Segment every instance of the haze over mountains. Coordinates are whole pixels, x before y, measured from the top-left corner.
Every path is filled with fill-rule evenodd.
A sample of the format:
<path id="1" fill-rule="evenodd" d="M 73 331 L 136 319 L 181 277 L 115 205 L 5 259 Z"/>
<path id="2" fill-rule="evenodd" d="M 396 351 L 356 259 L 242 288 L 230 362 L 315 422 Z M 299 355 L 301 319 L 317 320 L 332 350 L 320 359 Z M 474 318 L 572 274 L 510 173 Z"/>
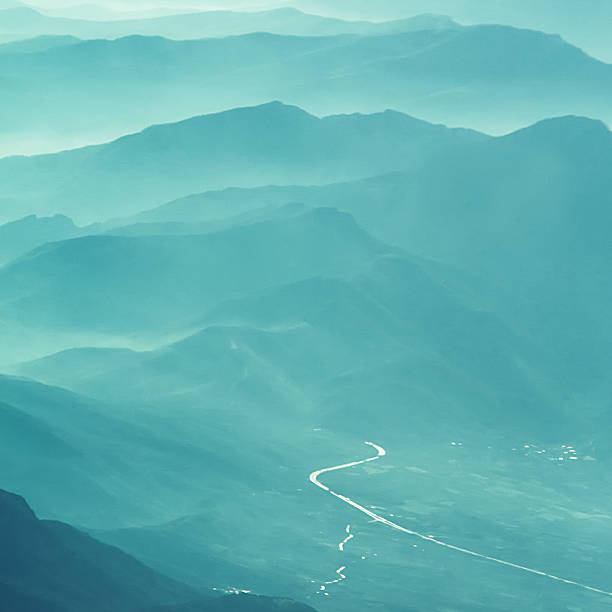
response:
<path id="1" fill-rule="evenodd" d="M 382 21 L 403 19 L 426 13 L 448 16 L 464 24 L 496 23 L 560 34 L 567 40 L 602 60 L 612 62 L 612 49 L 606 27 L 612 17 L 610 5 L 606 0 L 590 0 L 578 4 L 571 0 L 552 3 L 544 0 L 510 2 L 482 0 L 386 0 L 377 3 L 343 0 L 332 3 L 321 0 L 296 0 L 290 5 L 304 11 L 337 19 Z M 82 19 L 117 20 L 130 18 L 163 16 L 178 13 L 218 9 L 258 11 L 286 7 L 286 2 L 254 0 L 232 0 L 221 4 L 207 0 L 193 0 L 183 3 L 176 3 L 170 8 L 163 3 L 109 2 L 87 5 L 57 8 L 56 2 L 40 0 L 34 6 L 51 15 Z M 7 1 L 0 7 L 5 8 L 20 6 L 18 2 Z"/>
<path id="2" fill-rule="evenodd" d="M 280 36 L 262 33 L 197 41 L 174 41 L 151 37 L 127 37 L 112 41 L 100 40 L 52 46 L 47 51 L 0 54 L 0 76 L 8 85 L 0 119 L 4 144 L 0 154 L 45 152 L 108 139 L 141 129 L 150 124 L 167 122 L 237 106 L 249 106 L 275 100 L 297 105 L 319 115 L 359 111 L 369 113 L 392 108 L 427 120 L 497 133 L 509 131 L 554 115 L 577 114 L 610 120 L 608 100 L 612 89 L 612 67 L 594 59 L 555 36 L 498 26 L 440 28 L 371 36 L 348 35 L 312 37 Z M 37 112 L 42 101 L 46 113 Z"/>
<path id="3" fill-rule="evenodd" d="M 3 184 L 4 214 L 12 217 L 37 212 L 61 212 L 76 216 L 79 222 L 101 221 L 110 216 L 133 213 L 180 196 L 204 190 L 233 186 L 256 186 L 268 184 L 323 183 L 370 176 L 385 171 L 397 170 L 419 163 L 419 158 L 438 149 L 485 138 L 479 134 L 466 130 L 450 130 L 391 112 L 368 116 L 356 115 L 316 118 L 298 108 L 270 102 L 258 107 L 241 109 L 195 118 L 176 124 L 152 127 L 139 134 L 122 138 L 109 144 L 46 156 L 8 158 L 0 161 L 0 179 Z M 31 181 L 32 172 L 37 172 L 41 178 L 35 182 Z"/>
<path id="4" fill-rule="evenodd" d="M 256 2 L 162 6 L 162 2 L 104 2 L 100 7 L 32 6 L 0 0 L 0 362 L 0 608 L 13 612 L 282 612 L 426 611 L 505 612 L 603 612 L 609 608 L 612 555 L 609 440 L 612 345 L 609 225 L 612 193 L 611 68 L 571 37 L 588 31 L 593 48 L 606 46 L 597 26 L 583 27 L 572 6 L 478 1 L 326 2 L 303 0 L 295 8 Z M 587 0 L 583 14 L 602 17 L 607 9 L 596 0 Z"/>
<path id="5" fill-rule="evenodd" d="M 348 18 L 383 19 L 394 19 L 408 17 L 415 14 L 426 12 L 448 15 L 465 24 L 497 23 L 561 34 L 567 40 L 582 47 L 588 52 L 608 61 L 612 61 L 612 51 L 606 25 L 612 18 L 612 8 L 606 0 L 589 0 L 579 3 L 568 0 L 560 0 L 554 3 L 544 0 L 506 2 L 501 0 L 383 0 L 374 4 L 361 0 L 340 0 L 332 5 L 322 0 L 300 0 L 295 4 L 304 10 Z"/>

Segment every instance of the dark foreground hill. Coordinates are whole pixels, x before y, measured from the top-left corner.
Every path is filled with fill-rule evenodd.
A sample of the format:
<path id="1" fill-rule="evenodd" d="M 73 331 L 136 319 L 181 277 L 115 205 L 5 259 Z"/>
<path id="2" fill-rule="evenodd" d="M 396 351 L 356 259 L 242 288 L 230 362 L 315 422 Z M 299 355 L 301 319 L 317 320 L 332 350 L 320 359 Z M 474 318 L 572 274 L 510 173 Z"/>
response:
<path id="1" fill-rule="evenodd" d="M 102 544 L 65 524 L 38 520 L 32 511 L 21 497 L 0 491 L 0 530 L 2 545 L 0 549 L 0 609 L 13 612 L 39 612 L 43 610 L 62 612 L 130 612 L 158 604 L 179 604 L 198 598 L 197 592 L 158 574 L 116 549 Z"/>
<path id="2" fill-rule="evenodd" d="M 155 572 L 118 549 L 101 543 L 87 535 L 63 523 L 39 520 L 22 497 L 0 490 L 0 610 L 7 612 L 273 612 L 281 610 L 291 612 L 312 612 L 312 608 L 284 599 L 277 599 L 245 594 L 213 599 Z"/>

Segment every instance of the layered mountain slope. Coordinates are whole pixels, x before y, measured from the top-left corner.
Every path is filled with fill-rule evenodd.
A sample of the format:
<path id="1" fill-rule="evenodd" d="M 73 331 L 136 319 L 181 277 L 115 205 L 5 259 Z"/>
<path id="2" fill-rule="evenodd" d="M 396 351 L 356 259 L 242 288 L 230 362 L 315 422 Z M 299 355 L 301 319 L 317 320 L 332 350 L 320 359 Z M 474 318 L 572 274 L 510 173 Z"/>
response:
<path id="1" fill-rule="evenodd" d="M 208 235 L 125 237 L 94 236 L 46 245 L 0 269 L 0 281 L 4 288 L 0 308 L 3 317 L 9 320 L 26 322 L 31 326 L 110 332 L 174 329 L 180 331 L 196 317 L 207 309 L 224 300 L 277 284 L 299 280 L 318 274 L 341 275 L 357 269 L 372 258 L 394 250 L 372 238 L 353 222 L 350 216 L 331 209 L 317 209 L 296 217 L 259 223 Z"/>
<path id="2" fill-rule="evenodd" d="M 606 314 L 611 299 L 606 269 L 611 249 L 606 234 L 612 189 L 608 168 L 612 163 L 612 135 L 603 123 L 572 116 L 541 122 L 519 132 L 469 145 L 459 151 L 430 156 L 418 170 L 349 183 L 316 187 L 272 187 L 250 190 L 229 190 L 185 198 L 130 219 L 126 223 L 216 222 L 264 206 L 281 206 L 287 202 L 332 206 L 353 214 L 359 223 L 380 239 L 432 259 L 454 264 L 484 279 L 497 311 L 529 329 L 532 335 L 568 357 L 566 375 L 582 377 L 591 367 L 603 373 L 609 362 L 609 342 L 612 335 Z M 598 358 L 594 361 L 587 357 L 596 349 Z M 586 370 L 580 363 L 591 364 Z"/>
<path id="3" fill-rule="evenodd" d="M 223 449 L 211 435 L 208 447 L 197 445 L 171 433 L 163 418 L 150 414 L 145 425 L 134 409 L 97 402 L 64 390 L 25 380 L 2 376 L 0 380 L 0 455 L 5 466 L 0 481 L 0 487 L 21 491 L 29 497 L 36 508 L 44 511 L 46 516 L 61 517 L 76 523 L 96 526 L 158 519 L 163 516 L 170 517 L 193 510 L 225 478 L 232 478 L 236 487 L 241 478 L 233 460 L 224 457 Z M 202 464 L 216 470 L 218 478 L 202 483 L 199 477 Z"/>
<path id="4" fill-rule="evenodd" d="M 195 324 L 205 329 L 188 338 L 157 351 L 119 355 L 112 351 L 91 349 L 67 351 L 24 366 L 21 372 L 55 384 L 64 384 L 105 399 L 165 401 L 186 405 L 199 403 L 204 388 L 209 403 L 235 406 L 258 415 L 265 404 L 266 415 L 281 414 L 290 405 L 292 414 L 304 413 L 332 428 L 351 430 L 352 426 L 342 422 L 345 405 L 357 424 L 369 413 L 370 401 L 393 372 L 405 371 L 399 391 L 386 390 L 384 414 L 396 424 L 408 421 L 420 426 L 440 418 L 453 428 L 469 417 L 473 426 L 517 428 L 544 435 L 574 422 L 557 403 L 560 398 L 554 382 L 554 357 L 486 311 L 478 284 L 456 271 L 399 255 L 382 257 L 355 276 L 347 275 L 347 279 L 315 278 L 267 290 L 221 304 Z M 428 386 L 443 377 L 448 383 L 435 394 L 443 413 L 433 413 L 434 405 L 421 396 L 420 385 Z M 379 435 L 387 438 L 392 434 L 382 422 Z M 405 405 L 420 405 L 419 409 L 404 410 Z M 514 407 L 518 397 L 524 409 Z"/>
<path id="5" fill-rule="evenodd" d="M 419 121 L 399 113 L 389 112 L 369 116 L 351 115 L 317 118 L 297 108 L 274 103 L 194 118 L 180 123 L 152 127 L 138 134 L 122 138 L 109 144 L 70 151 L 48 156 L 8 158 L 0 161 L 0 176 L 3 183 L 3 197 L 11 201 L 5 208 L 4 216 L 35 211 L 67 212 L 78 220 L 102 220 L 114 215 L 134 212 L 182 195 L 219 187 L 298 183 L 313 184 L 367 176 L 417 165 L 433 152 L 484 139 L 482 135 L 466 130 L 453 130 Z"/>
<path id="6" fill-rule="evenodd" d="M 0 264 L 15 258 L 45 243 L 74 237 L 80 232 L 70 219 L 61 215 L 45 218 L 32 215 L 11 223 L 0 226 Z"/>
<path id="7" fill-rule="evenodd" d="M 129 35 L 162 36 L 175 39 L 195 39 L 241 35 L 254 32 L 266 32 L 285 35 L 318 36 L 344 34 L 376 34 L 455 26 L 449 18 L 433 16 L 423 16 L 384 23 L 361 21 L 347 21 L 307 14 L 290 7 L 260 12 L 212 11 L 195 12 L 140 19 L 114 19 L 110 21 L 94 21 L 83 19 L 69 19 L 44 14 L 32 8 L 20 7 L 4 10 L 0 7 L 0 32 L 19 36 L 68 35 L 84 38 L 116 38 Z"/>
<path id="8" fill-rule="evenodd" d="M 350 19 L 397 19 L 428 11 L 449 15 L 463 23 L 497 23 L 561 34 L 566 39 L 603 59 L 612 62 L 612 51 L 606 25 L 612 20 L 612 9 L 606 0 L 591 0 L 578 4 L 570 0 L 562 0 L 552 3 L 547 0 L 519 0 L 512 2 L 477 0 L 382 0 L 375 4 L 362 0 L 341 0 L 331 5 L 325 0 L 296 0 L 295 5 L 304 10 Z"/>
<path id="9" fill-rule="evenodd" d="M 252 105 L 277 99 L 309 109 L 318 114 L 346 112 L 378 112 L 390 107 L 432 121 L 502 133 L 550 116 L 572 113 L 612 120 L 607 102 L 612 88 L 612 67 L 592 58 L 556 36 L 501 26 L 470 26 L 371 36 L 348 35 L 309 37 L 295 37 L 258 33 L 220 39 L 181 41 L 133 36 L 112 41 L 95 40 L 34 53 L 0 56 L 0 77 L 7 85 L 0 116 L 8 139 L 1 154 L 57 150 L 81 143 L 106 141 L 120 134 L 135 131 L 153 123 L 167 122 L 239 105 Z M 35 111 L 42 100 L 47 111 L 44 117 Z"/>

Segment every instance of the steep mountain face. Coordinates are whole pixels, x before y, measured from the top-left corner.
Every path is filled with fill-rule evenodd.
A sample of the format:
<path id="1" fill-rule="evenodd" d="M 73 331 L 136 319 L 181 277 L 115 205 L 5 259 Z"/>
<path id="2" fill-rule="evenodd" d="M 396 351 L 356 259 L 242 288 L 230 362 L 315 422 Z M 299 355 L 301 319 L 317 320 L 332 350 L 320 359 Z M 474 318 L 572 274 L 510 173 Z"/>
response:
<path id="1" fill-rule="evenodd" d="M 612 69 L 555 36 L 503 26 L 475 26 L 421 30 L 370 36 L 355 35 L 296 37 L 258 33 L 220 39 L 173 41 L 161 38 L 132 36 L 113 41 L 93 40 L 40 52 L 0 56 L 0 78 L 9 85 L 2 108 L 8 148 L 2 153 L 51 151 L 74 146 L 77 133 L 81 143 L 106 141 L 122 133 L 135 131 L 153 123 L 167 122 L 239 105 L 252 105 L 275 99 L 304 107 L 320 115 L 343 112 L 377 112 L 391 107 L 431 121 L 502 133 L 550 116 L 572 113 L 611 119 L 607 103 L 612 86 Z M 42 99 L 47 110 L 44 118 L 34 110 Z"/>
<path id="2" fill-rule="evenodd" d="M 2 542 L 0 553 L 0 586 L 3 610 L 50 610 L 54 612 L 80 612 L 85 609 L 97 612 L 115 611 L 130 612 L 159 604 L 178 604 L 190 601 L 199 597 L 197 592 L 158 574 L 116 549 L 100 543 L 86 535 L 64 524 L 38 520 L 23 498 L 0 490 L 0 527 Z"/>
<path id="3" fill-rule="evenodd" d="M 384 171 L 416 166 L 432 152 L 486 138 L 478 133 L 435 126 L 398 113 L 388 112 L 370 116 L 356 115 L 317 118 L 297 108 L 274 102 L 259 107 L 239 109 L 192 119 L 181 123 L 152 127 L 138 134 L 122 138 L 109 144 L 70 151 L 48 156 L 0 159 L 0 176 L 3 183 L 3 196 L 16 204 L 5 207 L 4 215 L 45 210 L 67 212 L 79 220 L 101 220 L 117 214 L 128 214 L 177 197 L 204 190 L 230 186 L 253 186 L 265 184 L 321 183 L 368 176 Z M 34 184 L 30 179 L 33 173 L 39 178 Z"/>

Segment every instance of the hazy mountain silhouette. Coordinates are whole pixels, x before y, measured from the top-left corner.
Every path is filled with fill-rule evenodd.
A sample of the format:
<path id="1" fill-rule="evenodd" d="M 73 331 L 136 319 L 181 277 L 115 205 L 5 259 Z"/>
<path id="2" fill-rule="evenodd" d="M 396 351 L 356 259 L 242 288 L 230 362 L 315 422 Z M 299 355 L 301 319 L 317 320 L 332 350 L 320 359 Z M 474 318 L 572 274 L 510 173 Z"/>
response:
<path id="1" fill-rule="evenodd" d="M 39 37 L 0 44 L 0 54 L 10 54 L 31 53 L 42 52 L 59 47 L 75 44 L 82 41 L 80 39 L 72 36 L 39 36 Z"/>
<path id="2" fill-rule="evenodd" d="M 208 450 L 169 435 L 161 418 L 149 413 L 148 425 L 128 417 L 123 407 L 104 404 L 59 388 L 46 386 L 32 381 L 3 376 L 0 380 L 0 455 L 6 466 L 0 479 L 0 487 L 25 493 L 36 508 L 44 510 L 46 516 L 61 517 L 78 524 L 107 527 L 122 521 L 158 521 L 161 517 L 172 518 L 184 511 L 191 512 L 205 493 L 210 493 L 219 483 L 212 480 L 205 485 L 199 476 L 203 464 L 218 471 L 220 478 L 231 477 L 237 487 L 241 478 L 231 460 L 226 462 L 213 438 Z M 154 473 L 162 466 L 168 478 L 160 478 Z M 165 497 L 169 503 L 158 503 Z"/>
<path id="3" fill-rule="evenodd" d="M 578 4 L 570 0 L 562 0 L 552 3 L 547 0 L 519 0 L 511 2 L 480 0 L 383 0 L 374 4 L 363 0 L 341 0 L 332 4 L 323 0 L 295 0 L 294 5 L 304 10 L 322 14 L 350 19 L 398 19 L 425 12 L 433 12 L 448 15 L 463 23 L 497 23 L 561 34 L 563 37 L 608 61 L 612 60 L 612 50 L 606 26 L 612 18 L 612 8 L 606 0 L 591 0 Z"/>
<path id="4" fill-rule="evenodd" d="M 277 287 L 214 307 L 192 325 L 204 330 L 158 351 L 119 355 L 107 350 L 71 350 L 23 366 L 21 371 L 46 382 L 65 385 L 101 398 L 126 401 L 149 399 L 197 402 L 201 388 L 206 386 L 209 397 L 234 397 L 230 403 L 243 406 L 266 404 L 268 412 L 289 402 L 310 407 L 327 426 L 338 427 L 345 404 L 356 419 L 371 408 L 364 388 L 377 387 L 392 364 L 410 369 L 420 362 L 418 380 L 445 378 L 449 384 L 437 394 L 451 394 L 442 402 L 455 404 L 457 412 L 444 416 L 448 425 L 469 418 L 460 410 L 462 396 L 470 397 L 469 416 L 473 425 L 530 428 L 542 435 L 564 425 L 554 405 L 554 358 L 529 338 L 516 333 L 486 309 L 488 297 L 479 284 L 456 270 L 394 254 L 374 261 L 356 276 L 347 270 L 343 278 L 312 278 L 293 284 Z M 401 407 L 416 390 L 410 387 L 417 382 L 406 376 L 402 393 L 395 399 L 388 394 L 386 411 L 398 423 L 404 419 L 429 421 L 428 408 L 403 414 Z M 536 390 L 515 363 L 530 364 L 527 371 L 537 372 L 542 389 Z M 345 386 L 344 377 L 349 371 L 352 379 L 364 375 L 364 384 Z M 526 412 L 511 410 L 519 396 Z M 322 402 L 325 394 L 335 394 L 332 402 Z M 322 406 L 326 403 L 338 407 L 336 413 Z M 357 387 L 363 398 L 353 394 L 352 387 Z M 482 380 L 496 381 L 491 387 Z"/>
<path id="5" fill-rule="evenodd" d="M 33 215 L 20 220 L 0 226 L 0 263 L 19 256 L 44 243 L 71 238 L 78 234 L 78 229 L 69 218 L 59 215 L 48 218 L 40 218 Z"/>
<path id="6" fill-rule="evenodd" d="M 58 35 L 85 38 L 117 38 L 130 35 L 159 36 L 176 39 L 199 39 L 209 37 L 233 36 L 255 32 L 266 32 L 285 35 L 318 36 L 345 34 L 381 34 L 414 30 L 455 27 L 450 18 L 426 15 L 384 23 L 361 21 L 347 21 L 307 14 L 290 7 L 260 12 L 208 11 L 149 18 L 105 21 L 92 21 L 81 19 L 70 19 L 46 15 L 32 8 L 20 7 L 4 10 L 0 14 L 0 32 L 24 36 Z"/>
<path id="7" fill-rule="evenodd" d="M 611 186 L 608 168 L 612 162 L 612 136 L 603 123 L 577 117 L 567 117 L 545 121 L 504 137 L 487 139 L 454 152 L 430 156 L 418 169 L 354 182 L 312 187 L 268 187 L 246 190 L 234 189 L 191 196 L 131 218 L 125 223 L 153 224 L 154 229 L 173 222 L 186 224 L 219 222 L 264 207 L 279 207 L 288 202 L 301 202 L 308 206 L 330 206 L 351 213 L 361 225 L 381 240 L 426 257 L 458 266 L 491 282 L 491 296 L 503 287 L 495 307 L 520 324 L 528 327 L 534 336 L 559 349 L 559 355 L 567 355 L 567 374 L 580 377 L 587 372 L 576 363 L 597 347 L 602 372 L 608 362 L 610 331 L 605 314 L 609 300 L 605 269 L 610 250 L 606 232 Z M 576 312 L 582 313 L 579 333 L 569 322 Z"/>
<path id="8" fill-rule="evenodd" d="M 210 235 L 123 238 L 110 236 L 88 237 L 46 245 L 1 269 L 0 276 L 4 288 L 0 310 L 12 320 L 25 321 L 32 325 L 75 328 L 85 330 L 149 330 L 169 327 L 179 329 L 199 313 L 227 298 L 242 295 L 254 290 L 323 273 L 332 275 L 353 270 L 378 254 L 388 253 L 390 249 L 367 235 L 347 214 L 321 209 L 300 216 L 241 227 Z"/>
<path id="9" fill-rule="evenodd" d="M 3 195 L 8 201 L 3 215 L 48 211 L 68 213 L 78 220 L 103 220 L 115 215 L 136 212 L 176 197 L 208 189 L 230 186 L 253 186 L 266 184 L 321 183 L 367 176 L 417 165 L 433 151 L 483 139 L 482 135 L 466 130 L 451 130 L 390 111 L 374 115 L 343 115 L 319 119 L 299 109 L 276 102 L 263 105 L 194 118 L 180 123 L 157 126 L 107 144 L 46 156 L 8 158 L 0 161 L 0 179 L 3 183 Z"/>
<path id="10" fill-rule="evenodd" d="M 502 26 L 477 26 L 428 30 L 380 36 L 355 36 L 291 37 L 260 33 L 221 39 L 179 41 L 133 36 L 112 41 L 87 41 L 42 52 L 0 56 L 0 77 L 13 84 L 6 92 L 2 112 L 12 148 L 6 147 L 1 153 L 41 151 L 72 147 L 74 143 L 101 141 L 157 123 L 166 122 L 230 107 L 252 105 L 275 99 L 300 106 L 321 115 L 356 111 L 369 113 L 392 108 L 432 121 L 502 133 L 547 117 L 571 113 L 612 120 L 607 103 L 612 89 L 612 67 L 592 58 L 555 36 Z M 45 102 L 45 117 L 35 112 L 41 100 Z"/>
<path id="11" fill-rule="evenodd" d="M 245 253 L 233 240 L 252 242 L 264 228 L 270 245 L 276 244 L 275 228 L 295 228 L 307 254 L 310 237 L 297 229 L 308 216 L 299 205 L 282 208 L 288 202 L 301 202 L 307 207 L 330 206 L 353 214 L 360 225 L 386 243 L 402 247 L 421 256 L 450 263 L 493 283 L 488 292 L 491 306 L 567 358 L 566 371 L 585 383 L 587 371 L 575 362 L 597 349 L 602 372 L 607 366 L 607 342 L 611 336 L 605 313 L 609 299 L 604 278 L 609 248 L 605 231 L 608 194 L 612 192 L 607 168 L 612 162 L 612 135 L 602 123 L 576 117 L 547 120 L 505 137 L 491 138 L 432 127 L 433 133 L 452 137 L 450 148 L 436 147 L 408 172 L 325 186 L 232 189 L 185 198 L 124 221 L 116 221 L 110 232 L 131 237 L 98 237 L 51 245 L 6 268 L 2 273 L 5 290 L 2 309 L 11 321 L 18 315 L 23 322 L 119 331 L 118 321 L 142 329 L 186 320 L 212 305 L 211 295 L 220 301 L 235 291 L 247 293 L 264 287 L 241 280 L 254 278 L 246 265 L 229 275 L 236 284 L 218 284 L 228 276 L 203 268 L 199 260 L 214 252 L 226 262 L 237 261 L 220 252 Z M 52 286 L 45 280 L 50 270 L 61 270 L 71 260 L 77 278 L 88 278 L 86 262 L 118 271 L 95 283 L 73 284 L 73 280 L 59 278 Z M 274 264 L 264 264 L 280 274 L 268 277 L 269 286 L 327 272 L 324 263 L 294 269 L 290 277 Z M 175 292 L 171 299 L 141 279 L 138 269 L 159 269 Z M 109 292 L 117 297 L 101 313 L 96 306 L 99 295 Z M 143 317 L 133 295 L 148 296 L 149 314 Z M 582 326 L 577 334 L 568 322 L 574 312 L 582 313 Z M 320 235 L 329 237 L 329 253 L 339 253 L 342 248 L 327 230 Z M 353 262 L 365 261 L 378 251 L 367 248 Z M 343 275 L 351 267 L 332 256 L 329 263 L 337 261 Z M 335 118 L 341 122 L 362 121 L 362 117 Z M 427 134 L 428 125 L 407 122 Z M 391 113 L 388 117 L 402 125 L 402 117 Z M 572 256 L 564 259 L 560 256 L 570 248 Z M 61 292 L 61 303 L 51 292 Z M 324 219 L 317 212 L 312 219 Z"/>

